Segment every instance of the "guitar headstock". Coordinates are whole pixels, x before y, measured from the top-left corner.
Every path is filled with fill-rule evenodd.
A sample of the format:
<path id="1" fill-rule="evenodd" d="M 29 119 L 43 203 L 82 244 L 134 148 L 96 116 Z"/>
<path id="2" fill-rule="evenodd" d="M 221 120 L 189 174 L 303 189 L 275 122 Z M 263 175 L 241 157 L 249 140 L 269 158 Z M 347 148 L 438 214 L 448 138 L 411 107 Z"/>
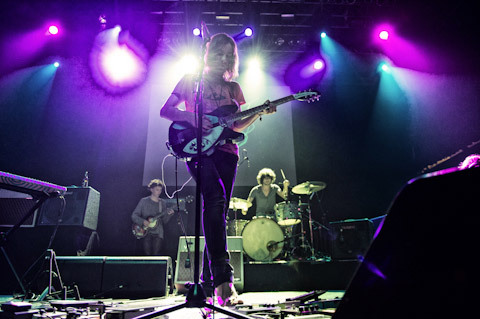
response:
<path id="1" fill-rule="evenodd" d="M 307 91 L 300 92 L 298 93 L 293 95 L 296 100 L 303 101 L 308 103 L 317 101 L 319 100 L 321 96 L 320 92 L 319 92 L 315 90 L 309 90 Z"/>

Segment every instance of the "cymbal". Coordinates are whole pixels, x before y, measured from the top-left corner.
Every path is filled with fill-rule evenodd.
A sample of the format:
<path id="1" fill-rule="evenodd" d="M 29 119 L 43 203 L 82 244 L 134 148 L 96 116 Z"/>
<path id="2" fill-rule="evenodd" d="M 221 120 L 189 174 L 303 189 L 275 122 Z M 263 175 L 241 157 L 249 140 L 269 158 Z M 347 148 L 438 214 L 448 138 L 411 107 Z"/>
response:
<path id="1" fill-rule="evenodd" d="M 303 183 L 302 183 L 292 188 L 292 192 L 299 195 L 309 195 L 315 192 L 322 190 L 326 187 L 326 183 L 319 181 L 308 181 Z"/>
<path id="2" fill-rule="evenodd" d="M 229 208 L 230 209 L 237 210 L 239 209 L 243 211 L 249 210 L 247 209 L 252 206 L 252 203 L 244 199 L 233 197 L 230 199 Z"/>

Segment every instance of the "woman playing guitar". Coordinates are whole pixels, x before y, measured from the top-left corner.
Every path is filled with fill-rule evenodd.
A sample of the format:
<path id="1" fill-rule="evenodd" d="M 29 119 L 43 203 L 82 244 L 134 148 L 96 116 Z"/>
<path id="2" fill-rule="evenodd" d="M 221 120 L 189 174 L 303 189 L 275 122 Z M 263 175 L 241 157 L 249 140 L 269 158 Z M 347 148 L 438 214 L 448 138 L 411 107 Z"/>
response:
<path id="1" fill-rule="evenodd" d="M 203 199 L 203 224 L 208 262 L 209 267 L 204 267 L 202 277 L 205 293 L 213 297 L 214 288 L 220 304 L 235 303 L 237 296 L 233 283 L 233 269 L 229 262 L 226 240 L 226 216 L 236 174 L 238 158 L 238 146 L 228 140 L 216 146 L 213 152 L 204 156 L 202 160 L 202 167 L 200 171 L 202 175 L 201 191 Z M 238 83 L 232 80 L 238 75 L 238 56 L 236 43 L 230 36 L 220 33 L 211 37 L 211 41 L 207 43 L 207 50 L 204 58 L 205 64 L 203 79 L 203 94 L 201 99 L 203 103 L 203 111 L 207 114 L 219 109 L 223 106 L 230 105 L 234 108 L 234 112 L 240 112 L 240 105 L 245 103 L 243 93 Z M 186 75 L 178 83 L 162 108 L 160 114 L 163 117 L 175 122 L 181 122 L 196 128 L 195 99 L 196 76 Z M 244 130 L 263 114 L 276 112 L 273 106 L 261 112 L 235 122 L 228 128 L 239 133 Z M 208 134 L 214 126 L 208 116 L 204 115 L 202 119 L 202 127 L 204 135 Z M 196 179 L 196 169 L 197 161 L 194 157 L 186 163 L 190 173 Z M 185 103 L 185 111 L 178 108 L 181 103 Z M 211 270 L 211 275 L 206 273 Z M 209 283 L 213 278 L 213 284 Z"/>

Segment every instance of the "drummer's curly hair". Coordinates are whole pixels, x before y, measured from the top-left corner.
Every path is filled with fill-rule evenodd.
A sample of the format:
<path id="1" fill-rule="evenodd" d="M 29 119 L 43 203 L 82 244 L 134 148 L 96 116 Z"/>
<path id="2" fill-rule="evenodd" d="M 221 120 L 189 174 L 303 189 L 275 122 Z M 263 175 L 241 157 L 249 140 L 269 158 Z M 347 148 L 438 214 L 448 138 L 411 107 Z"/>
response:
<path id="1" fill-rule="evenodd" d="M 268 176 L 272 179 L 272 183 L 275 182 L 276 178 L 276 174 L 275 173 L 272 169 L 268 168 L 264 168 L 259 171 L 257 176 L 256 178 L 259 185 L 260 185 L 263 183 L 263 179 Z"/>
<path id="2" fill-rule="evenodd" d="M 165 188 L 165 184 L 159 179 L 152 179 L 149 183 L 147 187 L 149 188 L 147 189 L 155 188 L 153 187 L 160 186 L 164 189 Z"/>

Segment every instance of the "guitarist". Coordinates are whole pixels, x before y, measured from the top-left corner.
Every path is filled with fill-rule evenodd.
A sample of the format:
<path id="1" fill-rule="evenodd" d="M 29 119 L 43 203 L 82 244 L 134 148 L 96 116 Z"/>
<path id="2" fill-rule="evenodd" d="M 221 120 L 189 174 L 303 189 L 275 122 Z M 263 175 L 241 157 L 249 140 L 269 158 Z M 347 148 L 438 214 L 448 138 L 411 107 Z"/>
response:
<path id="1" fill-rule="evenodd" d="M 236 173 L 238 158 L 238 146 L 228 142 L 218 146 L 212 154 L 203 157 L 201 191 L 204 205 L 203 218 L 203 227 L 205 238 L 208 263 L 204 260 L 204 265 L 210 265 L 203 269 L 202 279 L 205 292 L 208 297 L 213 297 L 214 288 L 220 305 L 239 303 L 238 296 L 233 285 L 233 269 L 229 262 L 226 239 L 226 215 L 228 208 Z M 207 114 L 227 105 L 234 105 L 239 113 L 241 104 L 245 104 L 244 95 L 238 83 L 232 80 L 238 75 L 238 59 L 237 46 L 233 38 L 224 33 L 220 33 L 212 36 L 207 48 L 204 58 L 205 65 L 203 77 L 203 111 Z M 195 84 L 196 76 L 186 75 L 178 83 L 160 111 L 161 117 L 174 121 L 183 121 L 195 127 Z M 236 122 L 230 128 L 235 131 L 240 132 L 244 130 L 263 114 L 274 113 L 277 109 L 273 106 L 261 112 Z M 196 168 L 197 160 L 194 158 L 187 162 L 187 166 L 191 175 L 196 179 Z M 213 127 L 210 120 L 204 115 L 202 128 L 204 134 L 208 134 Z M 184 110 L 178 107 L 184 103 Z"/>
<path id="2" fill-rule="evenodd" d="M 134 224 L 141 226 L 141 228 L 146 234 L 143 238 L 143 247 L 145 255 L 160 255 L 164 234 L 163 224 L 166 224 L 174 213 L 172 209 L 167 209 L 165 201 L 159 197 L 163 191 L 164 183 L 159 179 L 153 179 L 148 183 L 148 188 L 151 193 L 151 195 L 141 199 L 132 213 L 131 218 Z"/>

